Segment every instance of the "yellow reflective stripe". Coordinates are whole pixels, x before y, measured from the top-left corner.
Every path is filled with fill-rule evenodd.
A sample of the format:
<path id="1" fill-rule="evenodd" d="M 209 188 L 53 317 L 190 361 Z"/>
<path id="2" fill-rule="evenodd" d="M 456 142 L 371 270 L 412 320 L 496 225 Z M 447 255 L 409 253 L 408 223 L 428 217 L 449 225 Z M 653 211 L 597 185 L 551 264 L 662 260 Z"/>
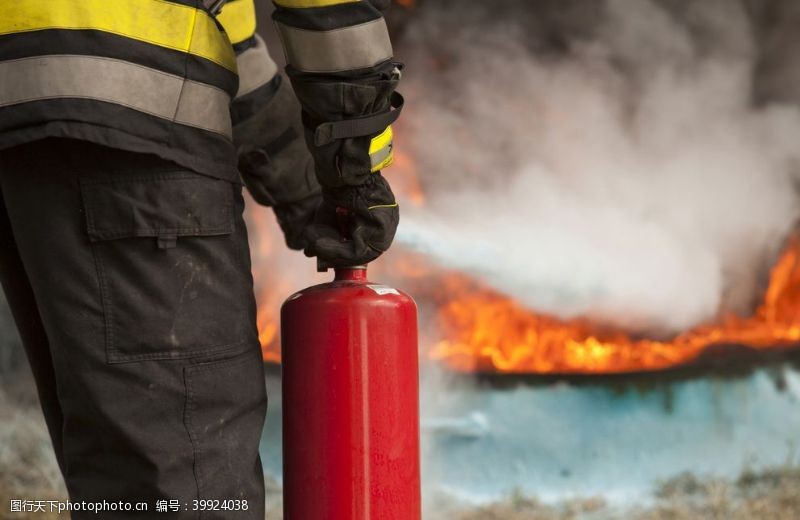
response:
<path id="1" fill-rule="evenodd" d="M 105 32 L 202 57 L 233 71 L 236 67 L 235 55 L 229 41 L 218 28 L 214 20 L 203 10 L 161 0 L 55 0 L 18 0 L 4 10 L 0 18 L 0 35 L 51 29 L 84 30 L 96 30 Z"/>
<path id="2" fill-rule="evenodd" d="M 393 139 L 393 131 L 391 126 L 388 126 L 382 133 L 372 139 L 370 143 L 369 154 L 372 154 L 385 147 L 388 145 L 390 145 Z"/>
<path id="3" fill-rule="evenodd" d="M 275 4 L 282 7 L 291 8 L 308 8 L 325 7 L 335 5 L 359 2 L 361 0 L 275 0 Z"/>
<path id="4" fill-rule="evenodd" d="M 369 152 L 371 163 L 371 172 L 375 172 L 384 169 L 393 163 L 393 132 L 391 126 L 388 126 L 382 133 L 372 139 L 370 143 Z"/>
<path id="5" fill-rule="evenodd" d="M 391 208 L 398 207 L 399 203 L 395 203 L 393 204 L 389 204 L 377 205 L 368 207 L 368 210 L 371 210 L 379 208 Z"/>
<path id="6" fill-rule="evenodd" d="M 252 37 L 256 30 L 256 14 L 254 0 L 234 0 L 228 2 L 223 6 L 223 10 L 217 15 L 217 19 L 223 26 L 229 37 L 231 43 L 236 44 L 246 40 Z"/>

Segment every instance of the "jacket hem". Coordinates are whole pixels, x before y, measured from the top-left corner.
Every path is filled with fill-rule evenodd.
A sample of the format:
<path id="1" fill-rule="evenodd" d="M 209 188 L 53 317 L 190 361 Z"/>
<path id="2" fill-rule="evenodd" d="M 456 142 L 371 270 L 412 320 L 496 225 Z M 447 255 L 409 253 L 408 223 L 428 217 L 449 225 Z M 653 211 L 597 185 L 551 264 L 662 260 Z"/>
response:
<path id="1" fill-rule="evenodd" d="M 0 135 L 0 150 L 6 149 L 51 137 L 70 138 L 87 141 L 100 145 L 137 153 L 152 154 L 198 173 L 238 184 L 242 184 L 235 158 L 235 152 L 231 144 L 230 162 L 222 163 L 213 159 L 188 152 L 130 134 L 118 129 L 83 122 L 63 121 L 52 121 L 43 124 L 11 130 L 3 131 Z"/>

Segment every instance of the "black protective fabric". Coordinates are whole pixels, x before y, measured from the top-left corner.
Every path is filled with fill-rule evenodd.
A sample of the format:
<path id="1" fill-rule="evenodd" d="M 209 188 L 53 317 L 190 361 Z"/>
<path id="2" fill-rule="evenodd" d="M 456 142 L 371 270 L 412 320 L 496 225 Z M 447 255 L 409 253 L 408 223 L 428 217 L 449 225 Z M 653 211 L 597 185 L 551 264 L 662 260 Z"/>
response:
<path id="1" fill-rule="evenodd" d="M 196 0 L 166 0 L 167 2 L 186 6 L 191 7 L 197 7 L 198 5 L 198 1 Z"/>
<path id="2" fill-rule="evenodd" d="M 62 445 L 63 416 L 57 395 L 54 369 L 49 344 L 28 277 L 18 251 L 17 246 L 2 196 L 0 196 L 0 280 L 7 301 L 11 306 L 11 311 L 35 380 L 38 395 L 59 468 L 63 474 L 65 470 Z"/>
<path id="3" fill-rule="evenodd" d="M 16 32 L 0 35 L 0 59 L 4 60 L 43 55 L 74 54 L 106 57 L 124 60 L 172 73 L 205 83 L 218 84 L 215 80 L 221 74 L 229 76 L 225 89 L 233 96 L 236 92 L 236 85 L 230 83 L 230 77 L 236 78 L 235 73 L 207 59 L 174 49 L 174 50 L 104 31 L 89 29 L 45 29 L 27 32 Z M 193 8 L 199 8 L 197 0 L 161 0 Z M 203 65 L 196 65 L 198 61 L 207 62 Z M 208 72 L 211 76 L 206 76 L 203 72 Z M 214 68 L 220 69 L 214 72 Z"/>
<path id="4" fill-rule="evenodd" d="M 142 153 L 154 154 L 197 172 L 234 182 L 240 182 L 233 143 L 220 135 L 183 125 L 175 124 L 120 105 L 89 99 L 48 99 L 0 108 L 0 150 L 50 137 L 63 137 L 79 139 L 119 149 Z M 112 122 L 119 126 L 108 126 Z"/>
<path id="5" fill-rule="evenodd" d="M 139 514 L 110 511 L 73 513 L 73 519 L 163 518 L 200 519 L 194 499 L 247 500 L 247 510 L 204 511 L 203 519 L 264 519 L 263 475 L 258 449 L 266 409 L 264 382 L 240 185 L 196 174 L 158 157 L 110 149 L 75 140 L 48 139 L 0 152 L 0 187 L 4 204 L 0 217 L 0 279 L 18 325 L 37 381 L 41 402 L 72 501 L 148 503 L 148 512 Z M 155 512 L 157 500 L 179 500 L 180 511 Z"/>
<path id="6" fill-rule="evenodd" d="M 334 267 L 342 267 L 366 264 L 378 258 L 392 243 L 399 221 L 399 209 L 389 185 L 380 173 L 373 173 L 361 186 L 347 186 L 325 190 L 322 204 L 317 211 L 314 222 L 308 229 L 306 238 L 308 244 L 305 250 L 306 256 L 315 256 L 324 264 Z"/>
<path id="7" fill-rule="evenodd" d="M 234 51 L 237 56 L 247 50 L 257 45 L 257 39 L 255 35 L 242 41 L 233 44 Z"/>
<path id="8" fill-rule="evenodd" d="M 277 5 L 272 15 L 274 21 L 300 29 L 315 31 L 328 31 L 358 25 L 379 19 L 382 15 L 375 7 L 368 2 L 350 2 L 330 6 L 293 8 Z"/>
<path id="9" fill-rule="evenodd" d="M 231 117 L 234 128 L 240 123 L 247 119 L 254 117 L 275 95 L 277 91 L 281 86 L 283 81 L 281 76 L 276 74 L 274 78 L 251 92 L 242 96 L 237 97 L 231 105 Z"/>
<path id="10" fill-rule="evenodd" d="M 391 0 L 369 0 L 372 5 L 377 9 L 381 11 L 386 11 L 391 5 Z"/>
<path id="11" fill-rule="evenodd" d="M 261 98 L 259 104 L 254 100 L 243 99 L 252 107 L 253 115 L 239 122 L 234 128 L 234 142 L 238 149 L 240 174 L 253 198 L 262 205 L 273 207 L 284 234 L 288 246 L 293 249 L 302 249 L 305 245 L 303 239 L 305 226 L 312 220 L 316 208 L 321 200 L 320 187 L 315 175 L 313 159 L 303 138 L 303 129 L 300 119 L 300 106 L 289 85 L 282 81 L 280 76 L 275 77 L 276 86 L 271 97 Z"/>
<path id="12" fill-rule="evenodd" d="M 217 15 L 222 9 L 227 0 L 202 0 L 203 7 L 209 12 L 214 15 Z"/>
<path id="13" fill-rule="evenodd" d="M 404 104 L 404 98 L 396 91 L 390 96 L 390 110 L 366 116 L 331 122 L 322 123 L 315 129 L 314 136 L 315 145 L 324 146 L 336 140 L 366 136 L 373 136 L 382 132 L 397 120 Z"/>
<path id="14" fill-rule="evenodd" d="M 323 187 L 357 186 L 364 183 L 370 175 L 372 167 L 369 152 L 371 138 L 379 134 L 382 129 L 371 135 L 336 140 L 319 146 L 316 139 L 317 128 L 325 123 L 335 122 L 379 114 L 390 114 L 392 95 L 399 81 L 400 63 L 386 62 L 372 71 L 346 77 L 333 77 L 303 73 L 287 68 L 295 91 L 303 107 L 306 140 L 315 160 L 317 177 Z"/>
<path id="15" fill-rule="evenodd" d="M 320 205 L 321 201 L 321 196 L 317 193 L 302 200 L 291 203 L 273 206 L 273 209 L 280 227 L 284 235 L 286 245 L 290 248 L 296 250 L 303 250 L 306 246 L 306 231 L 313 223 L 317 209 Z"/>
<path id="16" fill-rule="evenodd" d="M 86 140 L 99 144 L 134 152 L 152 153 L 200 173 L 230 180 L 238 179 L 233 145 L 227 136 L 161 119 L 146 112 L 76 96 L 72 98 L 38 100 L 0 107 L 0 150 L 49 137 L 64 137 Z M 99 57 L 125 61 L 139 66 L 215 87 L 227 93 L 233 99 L 238 89 L 238 77 L 236 73 L 211 60 L 196 55 L 99 30 L 46 29 L 0 35 L 0 62 L 53 55 L 69 55 Z M 202 5 L 196 0 L 166 0 L 173 3 L 196 8 Z"/>
<path id="17" fill-rule="evenodd" d="M 294 202 L 319 192 L 319 186 L 314 175 L 313 160 L 302 137 L 303 129 L 300 119 L 300 106 L 290 87 L 276 76 L 278 85 L 270 98 L 262 99 L 260 106 L 252 116 L 241 121 L 234 127 L 234 142 L 237 148 L 239 168 L 243 179 L 257 202 L 269 206 Z"/>

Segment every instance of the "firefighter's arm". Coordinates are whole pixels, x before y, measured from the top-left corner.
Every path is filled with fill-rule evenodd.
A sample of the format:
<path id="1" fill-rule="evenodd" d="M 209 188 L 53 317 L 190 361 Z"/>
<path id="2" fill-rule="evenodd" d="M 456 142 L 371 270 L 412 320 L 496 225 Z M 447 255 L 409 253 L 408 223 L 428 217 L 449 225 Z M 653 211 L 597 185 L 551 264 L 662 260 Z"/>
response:
<path id="1" fill-rule="evenodd" d="M 334 265 L 350 265 L 366 263 L 376 258 L 390 246 L 399 220 L 398 208 L 391 190 L 379 171 L 392 162 L 392 123 L 399 113 L 403 100 L 395 91 L 400 75 L 401 64 L 395 61 L 383 13 L 390 0 L 275 0 L 274 20 L 286 55 L 287 72 L 303 110 L 303 123 L 306 141 L 314 158 L 317 178 L 322 186 L 324 201 L 310 230 L 306 255 L 319 257 Z M 336 219 L 347 214 L 350 240 L 343 243 L 340 236 L 341 224 Z"/>
<path id="2" fill-rule="evenodd" d="M 239 158 L 239 168 L 243 180 L 254 199 L 261 204 L 272 207 L 283 231 L 288 247 L 301 250 L 305 245 L 303 235 L 313 217 L 320 200 L 320 188 L 314 173 L 313 160 L 304 142 L 299 104 L 289 84 L 283 80 L 262 39 L 256 33 L 256 18 L 253 0 L 233 0 L 226 3 L 218 17 L 236 51 L 239 76 L 239 91 L 230 109 L 235 131 L 233 135 Z"/>

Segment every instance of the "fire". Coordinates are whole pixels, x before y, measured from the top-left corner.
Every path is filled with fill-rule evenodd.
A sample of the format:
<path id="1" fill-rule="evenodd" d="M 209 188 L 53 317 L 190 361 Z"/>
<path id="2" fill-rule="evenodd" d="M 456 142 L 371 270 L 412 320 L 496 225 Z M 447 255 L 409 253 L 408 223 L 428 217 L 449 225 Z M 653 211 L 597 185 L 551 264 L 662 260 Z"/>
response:
<path id="1" fill-rule="evenodd" d="M 712 345 L 725 344 L 745 345 L 758 349 L 780 348 L 800 342 L 800 237 L 794 237 L 790 242 L 772 269 L 763 301 L 750 318 L 730 314 L 712 323 L 693 328 L 668 341 L 632 337 L 623 331 L 602 329 L 585 320 L 563 320 L 536 312 L 462 274 L 450 272 L 433 266 L 425 259 L 397 248 L 370 267 L 371 278 L 392 283 L 411 293 L 420 305 L 422 322 L 422 356 L 460 372 L 592 374 L 635 372 L 661 370 L 690 363 Z M 329 280 L 331 275 L 315 275 L 312 262 L 286 250 L 273 216 L 252 202 L 248 204 L 253 247 L 254 276 L 257 290 L 259 336 L 266 361 L 280 362 L 278 314 L 282 300 L 299 288 Z M 422 205 L 425 199 L 413 157 L 397 151 L 393 168 L 386 173 L 402 204 Z"/>
<path id="2" fill-rule="evenodd" d="M 738 344 L 765 349 L 795 344 L 800 339 L 800 241 L 794 238 L 773 267 L 764 300 L 751 317 L 727 316 L 718 322 L 697 327 L 682 334 L 669 341 L 658 341 L 631 338 L 622 331 L 599 331 L 583 320 L 564 321 L 532 312 L 509 298 L 486 289 L 476 288 L 474 283 L 462 277 L 450 285 L 462 286 L 462 291 L 439 309 L 438 318 L 443 338 L 436 343 L 428 355 L 454 370 L 463 372 L 484 371 L 522 373 L 616 373 L 659 370 L 684 364 L 696 359 L 708 346 L 715 344 Z"/>
<path id="3" fill-rule="evenodd" d="M 696 327 L 668 341 L 634 338 L 619 330 L 602 330 L 585 320 L 564 320 L 532 311 L 510 298 L 482 285 L 466 276 L 432 267 L 425 259 L 397 248 L 370 268 L 373 279 L 388 280 L 412 294 L 420 305 L 424 327 L 421 355 L 460 372 L 595 374 L 661 370 L 691 362 L 709 346 L 717 344 L 739 344 L 761 349 L 778 348 L 800 342 L 800 237 L 792 239 L 773 267 L 763 301 L 751 317 L 728 315 L 714 323 Z M 299 288 L 328 280 L 330 276 L 313 274 L 313 263 L 305 259 L 302 270 L 291 269 L 302 261 L 284 248 L 278 228 L 264 210 L 251 208 L 250 228 L 255 238 L 253 252 L 259 309 L 258 318 L 259 335 L 266 362 L 280 362 L 278 313 L 282 300 Z"/>
<path id="4" fill-rule="evenodd" d="M 287 263 L 289 252 L 284 245 L 282 235 L 271 212 L 260 207 L 252 200 L 247 200 L 247 220 L 250 237 L 254 282 L 256 290 L 258 334 L 264 361 L 280 363 L 279 332 L 279 324 L 278 313 L 283 300 L 294 291 L 315 282 L 310 278 L 298 280 L 291 276 L 291 270 L 283 264 Z"/>

